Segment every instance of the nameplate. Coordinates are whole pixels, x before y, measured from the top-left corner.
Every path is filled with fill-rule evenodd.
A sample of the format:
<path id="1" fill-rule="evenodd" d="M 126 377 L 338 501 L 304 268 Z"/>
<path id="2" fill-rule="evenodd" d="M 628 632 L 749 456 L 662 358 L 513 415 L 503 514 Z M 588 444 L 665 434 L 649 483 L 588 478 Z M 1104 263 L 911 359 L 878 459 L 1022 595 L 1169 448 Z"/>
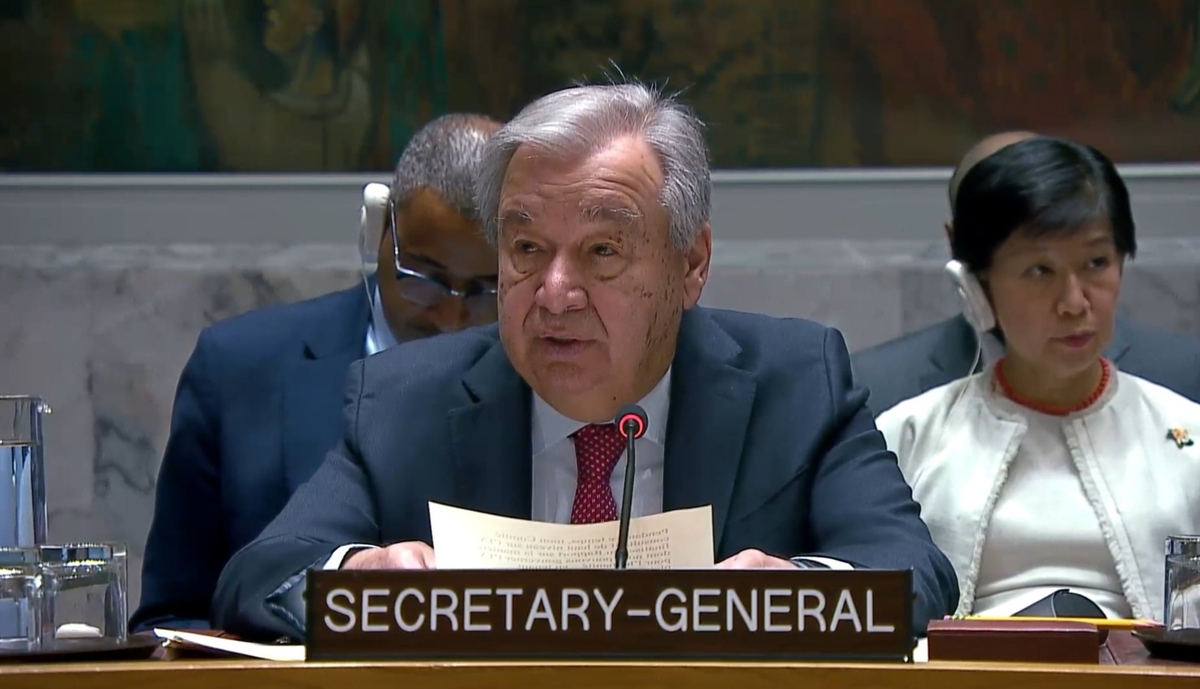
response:
<path id="1" fill-rule="evenodd" d="M 307 658 L 311 660 L 703 658 L 707 659 L 908 661 L 914 644 L 912 628 L 913 585 L 911 571 L 771 570 L 705 570 L 555 570 L 311 571 L 307 587 Z"/>

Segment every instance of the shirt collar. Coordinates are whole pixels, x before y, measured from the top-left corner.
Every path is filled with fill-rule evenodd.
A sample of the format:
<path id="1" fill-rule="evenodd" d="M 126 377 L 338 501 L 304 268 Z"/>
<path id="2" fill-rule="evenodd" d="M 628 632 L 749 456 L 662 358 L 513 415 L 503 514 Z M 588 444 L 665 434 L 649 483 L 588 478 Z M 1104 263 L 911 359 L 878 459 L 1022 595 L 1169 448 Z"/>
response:
<path id="1" fill-rule="evenodd" d="M 383 313 L 378 284 L 374 288 L 371 303 L 371 318 L 368 326 L 365 347 L 366 356 L 370 356 L 398 344 L 398 341 L 390 329 Z"/>
<path id="2" fill-rule="evenodd" d="M 535 393 L 534 398 L 532 426 L 533 454 L 538 454 L 567 438 L 588 424 L 567 417 L 560 413 Z M 646 411 L 648 426 L 644 438 L 660 446 L 665 444 L 666 427 L 669 411 L 671 370 L 669 369 L 663 377 L 647 396 L 638 403 Z"/>

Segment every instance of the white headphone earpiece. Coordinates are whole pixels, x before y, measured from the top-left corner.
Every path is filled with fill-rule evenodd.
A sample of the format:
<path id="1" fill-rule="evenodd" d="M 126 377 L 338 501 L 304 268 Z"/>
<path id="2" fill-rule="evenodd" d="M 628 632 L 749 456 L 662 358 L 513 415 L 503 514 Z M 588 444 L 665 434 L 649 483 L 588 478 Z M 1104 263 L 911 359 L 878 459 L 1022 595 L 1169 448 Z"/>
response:
<path id="1" fill-rule="evenodd" d="M 363 202 L 360 213 L 359 251 L 364 267 L 374 267 L 378 259 L 378 254 L 384 230 L 390 189 L 387 185 L 379 183 L 368 183 L 363 190 Z"/>
<path id="2" fill-rule="evenodd" d="M 992 330 L 997 326 L 993 310 L 981 285 L 978 280 L 963 264 L 956 260 L 951 260 L 945 265 L 945 270 L 955 287 L 960 298 L 963 315 L 977 332 L 982 334 Z"/>

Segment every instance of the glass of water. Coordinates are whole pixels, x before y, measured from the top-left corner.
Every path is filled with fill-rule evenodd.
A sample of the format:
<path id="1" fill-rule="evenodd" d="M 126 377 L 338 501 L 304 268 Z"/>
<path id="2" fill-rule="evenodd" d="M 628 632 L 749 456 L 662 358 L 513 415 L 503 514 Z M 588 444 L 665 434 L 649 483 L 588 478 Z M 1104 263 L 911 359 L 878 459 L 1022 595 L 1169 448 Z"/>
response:
<path id="1" fill-rule="evenodd" d="M 1168 630 L 1189 629 L 1200 629 L 1200 535 L 1186 535 L 1182 536 L 1171 536 L 1166 539 L 1166 547 L 1164 605 L 1164 624 Z"/>
<path id="2" fill-rule="evenodd" d="M 30 652 L 38 650 L 40 638 L 40 581 L 39 554 L 37 548 L 0 547 L 0 652 Z"/>
<path id="3" fill-rule="evenodd" d="M 127 575 L 126 550 L 123 545 L 111 543 L 80 543 L 65 545 L 44 545 L 39 549 L 42 583 L 41 640 L 43 648 L 63 648 L 80 639 L 101 639 L 123 644 L 127 639 Z"/>
<path id="4" fill-rule="evenodd" d="M 50 409 L 41 398 L 30 396 L 0 395 L 0 547 L 20 546 L 25 547 L 40 545 L 46 541 L 46 513 L 42 425 L 43 415 L 50 414 Z"/>

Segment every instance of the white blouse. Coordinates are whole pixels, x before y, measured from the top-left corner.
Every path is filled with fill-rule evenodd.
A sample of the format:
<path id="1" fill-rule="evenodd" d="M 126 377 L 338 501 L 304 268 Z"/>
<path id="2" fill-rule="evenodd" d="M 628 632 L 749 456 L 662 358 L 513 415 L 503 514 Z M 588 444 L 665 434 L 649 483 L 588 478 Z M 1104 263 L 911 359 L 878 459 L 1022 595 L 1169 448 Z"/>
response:
<path id="1" fill-rule="evenodd" d="M 1112 556 L 1105 541 L 1095 509 L 1089 501 L 1066 441 L 1063 418 L 1031 411 L 1002 398 L 995 403 L 1008 406 L 1013 413 L 1024 414 L 1029 425 L 1009 468 L 988 526 L 981 555 L 974 610 L 976 614 L 1010 614 L 1062 587 L 1070 588 L 1096 602 L 1110 618 L 1127 618 L 1131 615 Z M 1104 396 L 1096 404 L 1106 403 Z"/>
<path id="2" fill-rule="evenodd" d="M 1200 405 L 1145 380 L 1115 371 L 1103 396 L 1085 410 L 1063 417 L 1046 416 L 1014 404 L 997 391 L 991 369 L 902 402 L 876 420 L 913 491 L 934 539 L 954 565 L 961 586 L 958 613 L 1011 614 L 1059 588 L 1070 588 L 1089 597 L 1114 617 L 1162 618 L 1165 537 L 1181 533 L 1200 533 L 1200 443 L 1181 447 L 1167 435 L 1175 427 L 1200 438 Z"/>

